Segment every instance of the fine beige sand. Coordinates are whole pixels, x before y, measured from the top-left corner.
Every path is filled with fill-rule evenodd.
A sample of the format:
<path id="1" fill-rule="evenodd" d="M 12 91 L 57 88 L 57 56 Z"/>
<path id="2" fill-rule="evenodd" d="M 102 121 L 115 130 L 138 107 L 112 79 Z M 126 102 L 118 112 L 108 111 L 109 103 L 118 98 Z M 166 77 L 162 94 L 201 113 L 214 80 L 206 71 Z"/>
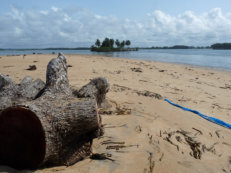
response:
<path id="1" fill-rule="evenodd" d="M 154 172 L 163 173 L 183 173 L 187 172 L 194 173 L 208 173 L 231 172 L 231 130 L 212 123 L 192 113 L 184 111 L 171 105 L 163 99 L 168 98 L 174 102 L 186 107 L 197 110 L 204 114 L 218 118 L 231 124 L 231 73 L 229 72 L 215 70 L 182 65 L 155 62 L 103 57 L 104 56 L 78 55 L 66 55 L 68 64 L 72 66 L 68 70 L 68 75 L 70 83 L 74 88 L 79 88 L 89 82 L 90 79 L 100 76 L 105 76 L 110 80 L 111 88 L 107 96 L 107 98 L 113 107 L 108 110 L 101 110 L 105 134 L 98 139 L 94 139 L 93 146 L 93 153 L 106 153 L 111 160 L 92 160 L 88 158 L 69 167 L 61 166 L 36 170 L 37 173 L 43 172 L 86 173 L 150 173 Z M 35 79 L 40 78 L 45 81 L 46 70 L 46 66 L 50 59 L 56 57 L 56 55 L 26 55 L 25 57 L 21 56 L 1 56 L 0 61 L 0 73 L 10 75 L 16 82 L 20 82 L 25 76 L 31 76 Z M 8 167 L 0 166 L 0 172 L 11 172 L 15 170 Z M 32 71 L 25 70 L 30 65 L 36 65 L 38 70 Z M 156 98 L 157 94 L 161 95 L 162 99 Z"/>

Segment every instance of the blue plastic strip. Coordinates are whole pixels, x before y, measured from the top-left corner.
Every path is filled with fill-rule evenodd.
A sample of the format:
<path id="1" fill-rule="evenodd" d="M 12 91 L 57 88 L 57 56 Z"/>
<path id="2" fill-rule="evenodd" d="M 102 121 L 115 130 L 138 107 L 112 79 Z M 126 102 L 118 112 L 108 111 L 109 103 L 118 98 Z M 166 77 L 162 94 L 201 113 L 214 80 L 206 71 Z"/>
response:
<path id="1" fill-rule="evenodd" d="M 216 118 L 207 116 L 203 114 L 202 114 L 199 112 L 198 111 L 187 108 L 184 107 L 179 105 L 172 102 L 168 99 L 167 98 L 164 100 L 171 104 L 184 110 L 184 111 L 188 111 L 196 114 L 209 121 L 222 126 L 227 128 L 231 129 L 231 125 L 223 121 Z"/>

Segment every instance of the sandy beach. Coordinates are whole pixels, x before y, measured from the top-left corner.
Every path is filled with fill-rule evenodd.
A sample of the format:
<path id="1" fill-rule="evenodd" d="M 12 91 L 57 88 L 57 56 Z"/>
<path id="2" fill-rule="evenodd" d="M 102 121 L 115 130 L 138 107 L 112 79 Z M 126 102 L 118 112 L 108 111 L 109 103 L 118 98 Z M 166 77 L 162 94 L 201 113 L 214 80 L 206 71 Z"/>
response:
<path id="1" fill-rule="evenodd" d="M 102 111 L 102 120 L 104 127 L 104 136 L 93 140 L 93 153 L 107 153 L 111 160 L 92 160 L 88 158 L 69 167 L 61 166 L 36 170 L 37 173 L 44 172 L 59 172 L 72 173 L 76 172 L 87 173 L 99 173 L 103 172 L 114 173 L 152 173 L 156 172 L 161 173 L 183 173 L 188 172 L 192 173 L 197 172 L 206 173 L 231 172 L 231 131 L 228 129 L 208 121 L 190 112 L 184 111 L 171 105 L 163 100 L 166 98 L 185 107 L 197 110 L 202 113 L 222 120 L 231 123 L 231 72 L 222 71 L 176 64 L 165 63 L 98 56 L 86 55 L 65 55 L 67 59 L 69 81 L 72 87 L 77 89 L 88 83 L 90 79 L 101 76 L 107 77 L 111 85 L 111 89 L 107 95 L 107 99 L 112 106 L 110 109 Z M 13 80 L 18 83 L 26 76 L 30 76 L 35 79 L 39 78 L 45 81 L 47 64 L 52 58 L 56 58 L 57 55 L 22 55 L 18 56 L 0 56 L 0 74 L 10 75 Z M 0 166 L 0 172 L 15 172 L 10 167 Z M 24 70 L 31 65 L 36 65 L 37 69 L 33 71 Z"/>

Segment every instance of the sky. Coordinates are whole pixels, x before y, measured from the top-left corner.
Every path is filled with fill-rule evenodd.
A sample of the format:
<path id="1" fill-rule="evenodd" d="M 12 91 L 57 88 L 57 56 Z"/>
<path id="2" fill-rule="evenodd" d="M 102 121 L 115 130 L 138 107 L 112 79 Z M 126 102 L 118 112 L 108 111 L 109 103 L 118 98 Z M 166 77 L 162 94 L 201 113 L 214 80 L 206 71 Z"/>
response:
<path id="1" fill-rule="evenodd" d="M 131 40 L 132 46 L 141 46 L 145 47 L 156 46 L 169 46 L 178 45 L 201 46 L 209 46 L 214 43 L 221 42 L 231 42 L 231 0 L 142 0 L 118 0 L 114 1 L 102 0 L 92 1 L 94 0 L 41 0 L 37 1 L 33 0 L 0 0 L 0 48 L 36 48 L 59 47 L 88 47 L 95 43 L 96 38 L 102 40 L 106 37 L 122 40 Z"/>

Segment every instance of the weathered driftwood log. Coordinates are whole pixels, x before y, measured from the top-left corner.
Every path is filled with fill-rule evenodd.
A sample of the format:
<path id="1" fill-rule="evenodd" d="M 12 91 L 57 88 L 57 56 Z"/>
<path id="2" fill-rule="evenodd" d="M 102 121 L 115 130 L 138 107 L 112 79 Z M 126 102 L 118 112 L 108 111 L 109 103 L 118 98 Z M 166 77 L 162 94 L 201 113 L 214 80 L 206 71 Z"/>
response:
<path id="1" fill-rule="evenodd" d="M 99 107 L 103 104 L 105 100 L 106 94 L 109 90 L 110 89 L 110 85 L 107 79 L 103 77 L 98 77 L 93 79 L 86 85 L 81 88 L 77 93 L 78 97 L 88 97 L 95 98 Z"/>
<path id="2" fill-rule="evenodd" d="M 0 164 L 5 164 L 20 169 L 28 168 L 32 169 L 45 165 L 70 165 L 82 159 L 90 154 L 91 142 L 97 133 L 101 126 L 101 119 L 97 111 L 97 102 L 101 104 L 109 88 L 104 85 L 94 88 L 94 96 L 84 93 L 88 91 L 81 91 L 82 96 L 89 98 L 78 98 L 73 95 L 69 85 L 67 74 L 67 70 L 66 59 L 64 55 L 59 54 L 58 58 L 51 60 L 47 66 L 46 85 L 40 79 L 33 81 L 31 77 L 27 77 L 19 84 L 15 84 L 8 76 L 0 75 L 0 160 Z M 95 84 L 100 83 L 106 80 L 109 87 L 108 81 L 103 78 L 95 78 Z"/>

